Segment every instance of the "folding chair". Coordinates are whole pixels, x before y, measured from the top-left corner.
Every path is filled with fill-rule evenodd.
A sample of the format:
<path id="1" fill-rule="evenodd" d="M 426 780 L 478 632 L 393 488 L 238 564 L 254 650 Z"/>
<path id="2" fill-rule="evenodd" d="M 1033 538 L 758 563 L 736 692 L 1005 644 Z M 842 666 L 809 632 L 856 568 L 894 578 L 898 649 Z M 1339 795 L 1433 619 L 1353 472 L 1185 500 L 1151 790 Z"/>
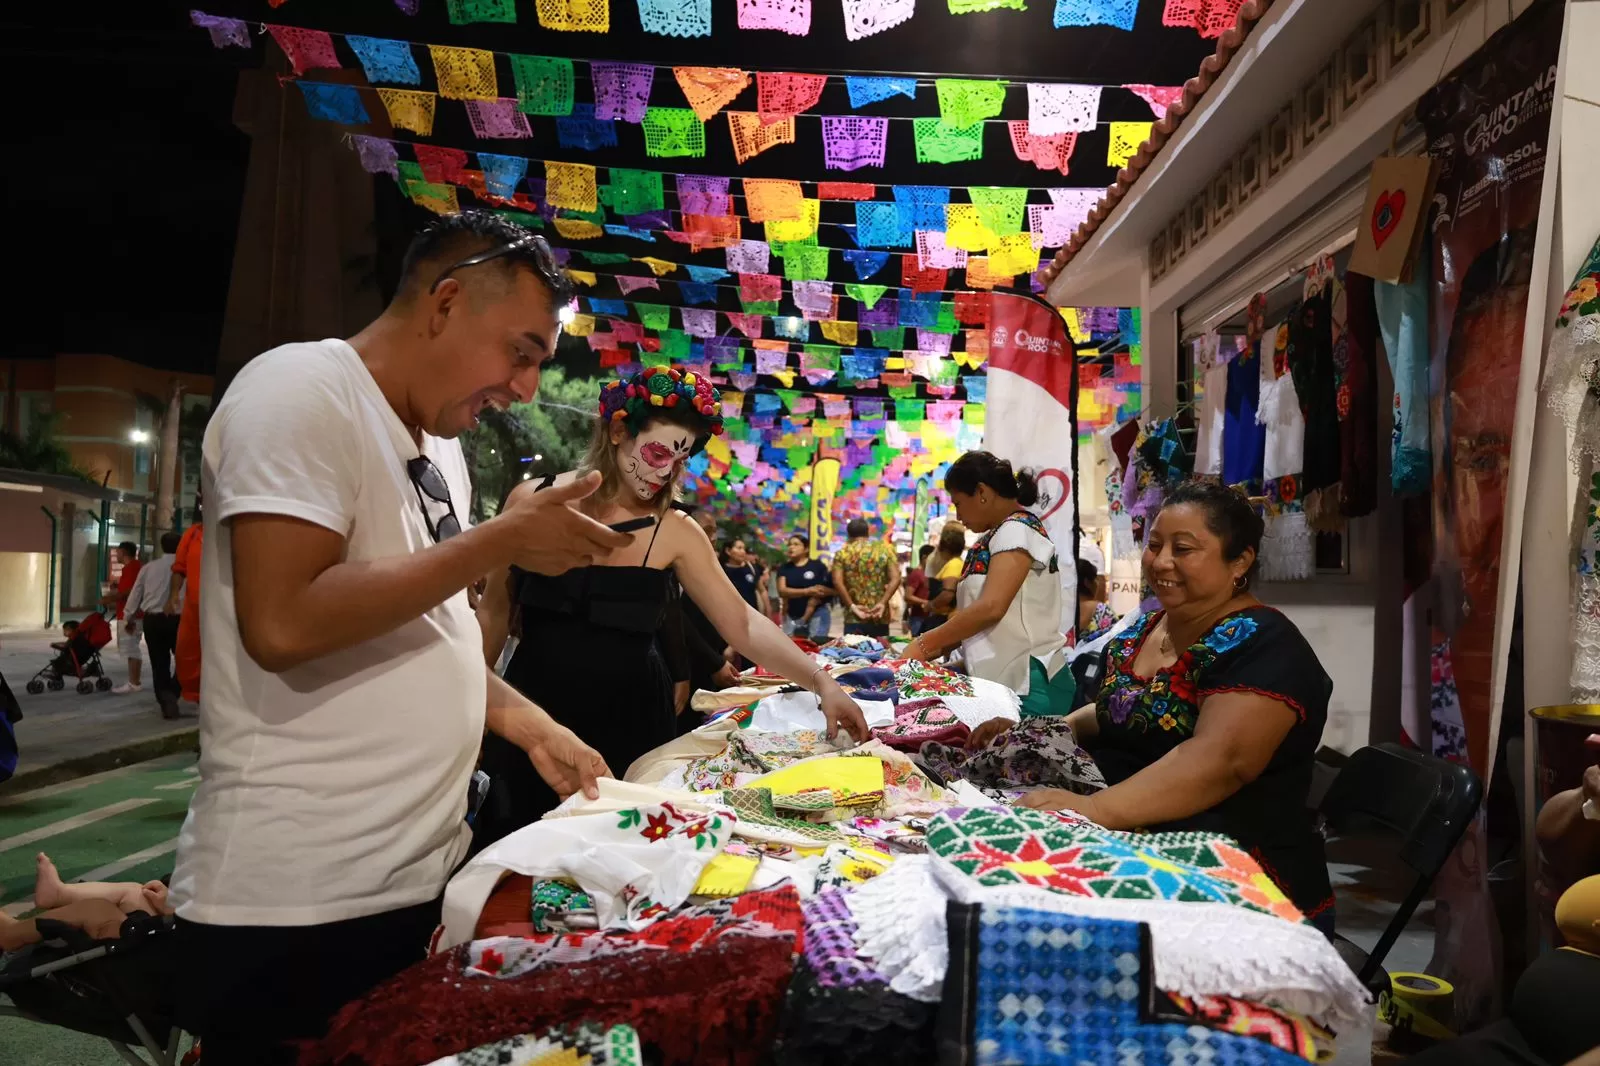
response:
<path id="1" fill-rule="evenodd" d="M 1400 837 L 1398 859 L 1415 874 L 1417 879 L 1369 954 L 1342 937 L 1335 936 L 1335 946 L 1364 985 L 1376 993 L 1389 989 L 1389 978 L 1381 965 L 1465 832 L 1482 799 L 1482 783 L 1470 767 L 1407 748 L 1394 742 L 1358 749 L 1341 768 L 1317 808 L 1326 823 L 1337 830 L 1374 822 Z"/>

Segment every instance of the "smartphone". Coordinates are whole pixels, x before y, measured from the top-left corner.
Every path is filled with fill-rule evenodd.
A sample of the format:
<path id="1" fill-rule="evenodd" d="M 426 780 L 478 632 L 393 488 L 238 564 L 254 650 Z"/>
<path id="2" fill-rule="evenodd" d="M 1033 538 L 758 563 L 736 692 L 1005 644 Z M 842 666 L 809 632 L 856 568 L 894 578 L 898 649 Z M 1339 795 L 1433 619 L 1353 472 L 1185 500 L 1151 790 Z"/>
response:
<path id="1" fill-rule="evenodd" d="M 656 518 L 648 516 L 615 524 L 608 526 L 612 531 L 620 533 L 630 533 L 650 528 L 656 523 Z"/>

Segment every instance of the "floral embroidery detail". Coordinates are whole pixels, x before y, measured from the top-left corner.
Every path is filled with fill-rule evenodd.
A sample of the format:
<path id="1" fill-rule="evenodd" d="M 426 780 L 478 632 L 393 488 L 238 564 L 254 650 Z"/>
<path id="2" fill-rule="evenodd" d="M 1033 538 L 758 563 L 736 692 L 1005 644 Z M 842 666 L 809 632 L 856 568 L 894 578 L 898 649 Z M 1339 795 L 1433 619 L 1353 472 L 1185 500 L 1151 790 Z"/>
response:
<path id="1" fill-rule="evenodd" d="M 663 813 L 658 815 L 654 814 L 648 816 L 648 826 L 639 834 L 647 840 L 658 841 L 670 836 L 672 832 L 667 815 Z"/>
<path id="2" fill-rule="evenodd" d="M 1202 639 L 1202 643 L 1216 653 L 1220 655 L 1240 646 L 1256 633 L 1258 626 L 1254 620 L 1241 615 L 1237 615 L 1224 620 L 1212 628 Z M 1192 653 L 1185 653 L 1184 659 L 1192 660 Z"/>
<path id="3" fill-rule="evenodd" d="M 1200 683 L 1219 657 L 1236 650 L 1257 634 L 1260 625 L 1252 618 L 1240 613 L 1223 619 L 1192 646 L 1184 650 L 1173 664 L 1159 670 L 1150 679 L 1137 676 L 1131 666 L 1159 618 L 1158 612 L 1146 615 L 1108 645 L 1106 676 L 1101 688 L 1102 700 L 1097 713 L 1103 723 L 1141 736 L 1155 730 L 1183 739 L 1193 735 L 1202 698 L 1208 693 Z"/>
<path id="4" fill-rule="evenodd" d="M 1034 532 L 1049 539 L 1049 535 L 1042 522 L 1036 515 L 1024 510 L 1018 510 L 1004 520 L 992 530 L 985 534 L 968 552 L 964 561 L 961 576 L 962 580 L 973 574 L 987 574 L 990 562 L 989 542 L 1004 527 L 1005 523 L 1015 521 L 1021 523 Z M 1058 558 L 1052 554 L 1047 570 L 1053 574 L 1058 573 Z"/>

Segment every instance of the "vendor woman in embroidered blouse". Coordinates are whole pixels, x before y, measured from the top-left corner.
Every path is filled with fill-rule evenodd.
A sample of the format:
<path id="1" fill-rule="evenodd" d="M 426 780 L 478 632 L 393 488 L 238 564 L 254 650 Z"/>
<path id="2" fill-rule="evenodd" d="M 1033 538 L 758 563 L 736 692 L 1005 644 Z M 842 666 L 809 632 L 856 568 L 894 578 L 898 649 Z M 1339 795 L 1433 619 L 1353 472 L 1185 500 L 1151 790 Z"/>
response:
<path id="1" fill-rule="evenodd" d="M 956 590 L 956 609 L 945 621 L 910 642 L 906 658 L 932 660 L 961 647 L 969 674 L 1005 685 L 1022 697 L 1022 715 L 1064 714 L 1070 709 L 1073 690 L 1072 674 L 1065 666 L 1064 638 L 1061 632 L 1061 588 L 1057 552 L 1041 521 L 1025 508 L 1038 500 L 1037 484 L 1029 471 L 1013 472 L 1010 463 L 982 450 L 961 455 L 948 470 L 944 484 L 963 525 L 984 535 L 968 552 Z"/>
<path id="2" fill-rule="evenodd" d="M 1332 898 L 1323 847 L 1307 805 L 1314 753 L 1320 742 L 1332 686 L 1310 646 L 1292 623 L 1254 598 L 1249 591 L 1263 528 L 1262 520 L 1242 494 L 1214 483 L 1188 482 L 1173 490 L 1155 521 L 1143 556 L 1143 571 L 1162 609 L 1142 617 L 1110 643 L 1098 704 L 1075 710 L 1067 719 L 1076 737 L 1095 757 L 1110 787 L 1087 797 L 1055 789 L 1037 789 L 1017 801 L 1028 808 L 1077 810 L 1109 829 L 1213 830 L 1233 837 L 1252 853 L 1290 899 L 1325 931 L 1332 927 Z M 1005 727 L 988 722 L 973 734 L 973 743 L 985 745 Z"/>

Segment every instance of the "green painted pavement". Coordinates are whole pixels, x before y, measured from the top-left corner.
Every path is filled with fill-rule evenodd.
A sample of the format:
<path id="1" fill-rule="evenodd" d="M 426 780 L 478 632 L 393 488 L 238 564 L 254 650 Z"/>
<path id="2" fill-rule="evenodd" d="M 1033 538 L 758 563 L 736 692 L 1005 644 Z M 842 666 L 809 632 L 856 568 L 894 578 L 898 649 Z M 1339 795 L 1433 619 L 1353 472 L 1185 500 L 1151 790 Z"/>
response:
<path id="1" fill-rule="evenodd" d="M 64 880 L 80 879 L 145 881 L 171 873 L 173 849 L 193 788 L 195 756 L 183 753 L 63 784 L 0 799 L 0 904 L 13 911 L 31 899 L 35 875 L 35 855 L 42 850 L 51 857 Z"/>
<path id="2" fill-rule="evenodd" d="M 172 872 L 173 848 L 194 786 L 196 756 L 183 753 L 28 792 L 0 797 L 0 902 L 9 913 L 29 912 L 35 877 L 35 855 L 42 850 L 51 856 L 64 879 L 151 880 Z M 18 1018 L 0 1017 L 0 1062 L 8 1066 L 112 1066 L 123 1062 L 105 1041 Z"/>

